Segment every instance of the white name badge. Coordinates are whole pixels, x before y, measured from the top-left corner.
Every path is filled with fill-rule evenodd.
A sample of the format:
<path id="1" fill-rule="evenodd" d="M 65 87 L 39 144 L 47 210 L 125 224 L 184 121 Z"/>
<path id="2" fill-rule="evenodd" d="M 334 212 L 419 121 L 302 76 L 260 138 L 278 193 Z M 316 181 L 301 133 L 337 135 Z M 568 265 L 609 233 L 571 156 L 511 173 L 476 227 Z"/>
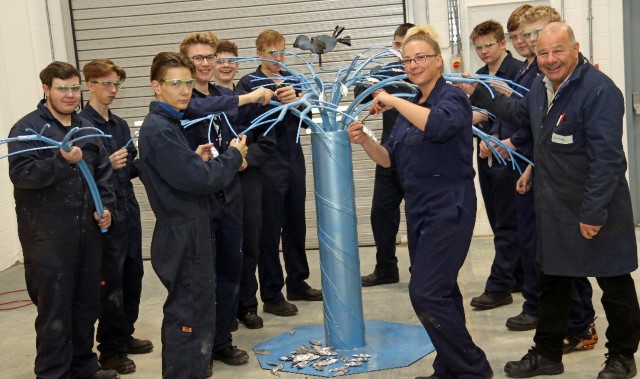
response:
<path id="1" fill-rule="evenodd" d="M 552 141 L 553 143 L 562 144 L 573 144 L 573 135 L 563 136 L 565 135 L 559 135 L 553 132 L 552 137 Z"/>
<path id="2" fill-rule="evenodd" d="M 211 147 L 212 159 L 218 157 L 219 155 L 219 153 L 217 149 L 213 146 Z"/>

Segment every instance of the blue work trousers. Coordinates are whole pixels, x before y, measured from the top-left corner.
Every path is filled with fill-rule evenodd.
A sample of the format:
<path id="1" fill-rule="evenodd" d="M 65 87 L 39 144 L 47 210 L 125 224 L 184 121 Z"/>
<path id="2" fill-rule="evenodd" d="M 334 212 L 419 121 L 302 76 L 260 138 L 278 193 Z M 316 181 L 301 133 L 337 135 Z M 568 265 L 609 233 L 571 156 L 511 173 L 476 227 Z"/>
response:
<path id="1" fill-rule="evenodd" d="M 97 328 L 96 339 L 99 343 L 97 347 L 103 360 L 119 353 L 127 353 L 127 345 L 132 337 L 134 330 L 134 325 L 138 317 L 144 271 L 142 257 L 142 248 L 141 243 L 142 235 L 139 206 L 135 198 L 118 199 L 118 219 L 103 236 L 102 279 L 101 302 L 99 323 Z"/>
<path id="2" fill-rule="evenodd" d="M 96 355 L 92 350 L 94 341 L 94 325 L 99 315 L 100 299 L 100 270 L 102 250 L 101 237 L 90 209 L 85 205 L 84 212 L 80 202 L 80 209 L 74 204 L 50 204 L 46 207 L 17 207 L 18 234 L 23 248 L 26 284 L 30 298 L 37 307 L 35 326 L 36 334 L 36 353 L 34 373 L 38 379 L 58 379 L 73 376 L 83 378 L 90 376 L 100 368 Z"/>
<path id="3" fill-rule="evenodd" d="M 517 175 L 510 165 L 502 165 L 494 160 L 490 168 L 488 159 L 478 158 L 478 178 L 489 222 L 494 235 L 495 256 L 491 267 L 491 271 L 486 283 L 485 292 L 504 292 L 511 291 L 515 285 L 514 270 L 520 258 L 520 244 L 518 236 L 518 218 L 514 196 L 514 179 Z"/>
<path id="4" fill-rule="evenodd" d="M 215 246 L 216 290 L 216 323 L 214 345 L 213 352 L 217 351 L 232 344 L 232 338 L 231 331 L 236 323 L 239 297 L 239 292 L 243 261 L 242 250 L 242 200 L 239 196 L 228 203 L 221 194 L 212 199 L 212 233 Z"/>
<path id="5" fill-rule="evenodd" d="M 462 296 L 457 283 L 458 273 L 464 262 L 468 253 L 476 217 L 476 198 L 473 182 L 463 183 L 457 190 L 446 187 L 440 189 L 432 187 L 421 197 L 426 205 L 414 207 L 408 203 L 406 208 L 410 258 L 412 270 L 409 286 L 409 293 L 412 305 L 419 319 L 427 331 L 435 347 L 437 354 L 433 365 L 437 378 L 482 378 L 489 377 L 492 371 L 484 353 L 473 341 L 466 327 Z M 452 192 L 460 193 L 460 199 L 456 199 L 456 206 L 450 202 Z"/>
<path id="6" fill-rule="evenodd" d="M 371 211 L 370 217 L 373 235 L 376 247 L 376 261 L 375 272 L 379 277 L 386 278 L 398 278 L 399 274 L 396 253 L 396 239 L 399 228 L 401 216 L 400 213 L 400 205 L 404 197 L 404 191 L 400 183 L 396 169 L 385 168 L 376 164 L 375 173 L 374 186 Z"/>
<path id="7" fill-rule="evenodd" d="M 282 288 L 286 285 L 287 292 L 304 293 L 310 286 L 305 282 L 309 277 L 309 268 L 305 248 L 306 227 L 305 214 L 305 201 L 306 191 L 304 170 L 298 172 L 285 165 L 270 165 L 268 161 L 261 170 L 263 217 L 258 268 L 261 298 L 263 302 L 278 303 L 284 299 Z M 282 237 L 282 244 L 284 263 L 287 276 L 285 281 L 281 264 L 279 251 L 280 239 Z"/>
<path id="8" fill-rule="evenodd" d="M 243 213 L 242 228 L 243 232 L 242 247 L 242 269 L 239 292 L 239 302 L 237 315 L 239 317 L 249 312 L 257 312 L 257 308 L 258 304 L 257 300 L 258 282 L 256 276 L 259 254 L 259 244 L 262 221 L 262 186 L 259 169 L 252 168 L 248 168 L 240 174 L 242 189 Z"/>

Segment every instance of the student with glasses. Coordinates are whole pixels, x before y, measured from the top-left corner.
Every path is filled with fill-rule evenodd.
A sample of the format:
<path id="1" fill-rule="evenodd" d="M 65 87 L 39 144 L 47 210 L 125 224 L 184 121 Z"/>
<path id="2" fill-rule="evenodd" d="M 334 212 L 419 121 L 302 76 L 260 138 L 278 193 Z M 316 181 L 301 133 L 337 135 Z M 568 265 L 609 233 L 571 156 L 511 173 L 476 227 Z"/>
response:
<path id="1" fill-rule="evenodd" d="M 139 140 L 140 162 L 140 176 L 146 190 L 156 221 L 151 244 L 151 259 L 154 270 L 169 293 L 163 307 L 162 342 L 162 378 L 205 378 L 214 344 L 214 334 L 216 322 L 216 291 L 215 252 L 212 243 L 212 213 L 211 194 L 218 193 L 233 180 L 241 166 L 246 154 L 245 138 L 232 140 L 227 150 L 212 160 L 212 143 L 198 145 L 194 151 L 180 122 L 184 110 L 189 106 L 197 69 L 190 59 L 180 54 L 165 52 L 155 56 L 151 68 L 151 85 L 156 97 L 149 107 L 149 112 L 141 126 Z"/>
<path id="2" fill-rule="evenodd" d="M 127 355 L 149 353 L 154 349 L 151 341 L 134 338 L 135 323 L 138 318 L 143 276 L 144 272 L 142 258 L 142 233 L 140 211 L 131 180 L 138 176 L 137 150 L 134 143 L 128 143 L 131 137 L 127 122 L 111 112 L 110 107 L 126 77 L 125 70 L 108 59 L 92 60 L 83 67 L 83 72 L 90 94 L 90 98 L 80 115 L 112 138 L 103 141 L 110 158 L 113 174 L 111 178 L 115 190 L 118 220 L 103 237 L 102 272 L 102 288 L 100 316 L 96 335 L 101 365 L 124 374 L 137 370 L 134 362 Z"/>
<path id="3" fill-rule="evenodd" d="M 478 178 L 488 220 L 494 235 L 495 254 L 490 274 L 482 294 L 471 299 L 471 306 L 480 310 L 487 310 L 512 303 L 511 291 L 516 287 L 516 280 L 512 272 L 520 256 L 520 243 L 518 237 L 518 223 L 513 186 L 518 174 L 510 165 L 503 165 L 498 162 L 494 162 L 492 154 L 485 142 L 478 139 L 477 152 Z M 480 74 L 488 74 L 511 80 L 515 79 L 521 70 L 522 62 L 514 58 L 506 48 L 506 42 L 503 26 L 495 20 L 488 20 L 475 26 L 470 36 L 479 58 L 486 64 L 475 73 Z M 517 129 L 498 119 L 491 122 L 484 113 L 474 112 L 473 124 L 485 132 L 501 139 L 508 137 Z"/>
<path id="4" fill-rule="evenodd" d="M 524 330 L 535 329 L 538 322 L 538 299 L 537 268 L 535 262 L 536 245 L 535 240 L 535 215 L 533 209 L 533 188 L 532 183 L 533 167 L 528 167 L 521 178 L 516 183 L 516 204 L 518 209 L 519 225 L 519 234 L 521 241 L 524 281 L 522 293 L 525 300 L 521 313 L 507 320 L 507 327 L 513 330 Z M 595 312 L 592 302 L 592 287 L 588 279 L 576 277 L 573 281 L 572 300 L 567 335 L 563 342 L 563 350 L 564 354 L 576 351 L 592 350 L 598 341 L 598 336 L 595 326 Z M 516 81 L 528 88 L 532 87 L 535 80 L 539 80 L 541 74 L 535 54 L 536 49 L 537 35 L 529 34 L 524 31 L 540 30 L 549 23 L 561 21 L 561 17 L 555 8 L 548 6 L 536 6 L 528 9 L 519 17 L 518 22 L 522 31 L 522 39 L 526 46 L 526 61 Z M 509 137 L 502 140 L 506 145 L 527 155 L 533 157 L 533 140 L 530 128 L 520 128 Z M 526 34 L 530 38 L 523 38 Z"/>
<path id="5" fill-rule="evenodd" d="M 268 125 L 250 131 L 247 137 L 248 152 L 246 157 L 247 167 L 239 173 L 242 190 L 243 216 L 242 223 L 243 232 L 242 249 L 242 270 L 239 289 L 239 300 L 237 312 L 237 319 L 249 329 L 258 329 L 263 327 L 263 320 L 257 313 L 258 302 L 256 296 L 258 285 L 256 274 L 262 218 L 262 184 L 260 180 L 260 170 L 263 165 L 272 155 L 276 147 L 275 132 L 264 135 Z M 238 56 L 238 49 L 236 44 L 228 40 L 218 41 L 216 49 L 216 59 L 213 65 L 213 74 L 216 84 L 235 91 L 234 79 L 240 65 L 233 60 Z M 246 125 L 238 125 L 238 129 L 244 130 L 251 122 L 245 121 Z"/>
<path id="6" fill-rule="evenodd" d="M 376 113 L 395 109 L 399 112 L 394 129 L 386 142 L 380 145 L 365 133 L 361 121 L 352 122 L 347 130 L 352 143 L 360 144 L 371 159 L 383 167 L 396 167 L 400 181 L 404 187 L 410 262 L 412 269 L 409 285 L 409 295 L 416 315 L 427 331 L 435 347 L 437 354 L 433 364 L 434 374 L 429 378 L 491 378 L 493 373 L 484 353 L 473 341 L 466 327 L 462 296 L 457 282 L 458 274 L 468 253 L 476 217 L 471 120 L 471 105 L 465 93 L 457 87 L 447 84 L 442 76 L 443 61 L 440 49 L 431 28 L 417 25 L 406 33 L 401 60 L 409 79 L 420 90 L 412 99 L 405 99 L 382 92 L 373 99 L 372 109 Z"/>
<path id="7" fill-rule="evenodd" d="M 305 248 L 306 228 L 305 212 L 306 178 L 305 160 L 300 144 L 296 141 L 299 119 L 288 113 L 282 122 L 278 123 L 271 132 L 275 134 L 277 147 L 275 153 L 265 162 L 260 171 L 262 186 L 262 225 L 259 249 L 258 267 L 260 291 L 264 312 L 280 316 L 294 316 L 298 311 L 297 307 L 283 298 L 282 290 L 286 283 L 287 300 L 321 301 L 323 298 L 321 290 L 312 288 L 306 282 L 310 274 Z M 253 73 L 244 76 L 239 82 L 237 88 L 237 93 L 246 93 L 256 86 L 264 86 L 275 91 L 274 100 L 287 104 L 297 100 L 299 95 L 289 83 L 281 78 L 291 75 L 281 69 L 277 62 L 283 62 L 285 55 L 285 37 L 275 30 L 264 30 L 256 39 L 257 56 L 264 59 Z M 287 275 L 285 281 L 279 255 L 281 237 L 283 253 Z"/>
<path id="8" fill-rule="evenodd" d="M 242 216 L 243 212 L 242 195 L 239 176 L 234 175 L 232 180 L 219 191 L 210 195 L 211 209 L 212 244 L 215 255 L 216 305 L 216 324 L 213 351 L 207 374 L 212 374 L 212 361 L 219 360 L 230 365 L 238 365 L 246 363 L 250 357 L 245 351 L 234 346 L 231 332 L 237 327 L 238 296 L 242 270 Z M 212 32 L 194 32 L 188 34 L 180 44 L 180 52 L 193 62 L 196 70 L 195 85 L 189 105 L 185 113 L 187 118 L 196 118 L 198 112 L 204 112 L 201 106 L 203 102 L 208 102 L 216 106 L 223 106 L 227 119 L 216 120 L 210 129 L 209 119 L 186 129 L 187 140 L 194 151 L 200 145 L 212 142 L 213 159 L 227 151 L 231 142 L 235 137 L 230 127 L 238 133 L 240 125 L 249 123 L 258 114 L 253 104 L 241 105 L 242 100 L 230 89 L 211 83 L 217 58 L 216 54 L 217 36 Z M 264 87 L 243 96 L 254 102 L 271 98 L 272 92 Z M 245 158 L 239 171 L 246 169 L 247 163 Z"/>
<path id="9" fill-rule="evenodd" d="M 372 231 L 376 247 L 376 266 L 371 274 L 362 276 L 362 286 L 365 287 L 395 283 L 399 282 L 399 273 L 396 254 L 396 239 L 400 224 L 400 205 L 404 197 L 404 191 L 399 180 L 396 168 L 385 168 L 376 164 L 373 194 L 370 215 Z M 391 132 L 399 114 L 397 110 L 393 109 L 383 113 L 381 143 L 385 143 Z M 395 50 L 401 51 L 406 33 L 415 24 L 405 23 L 396 28 L 392 45 Z M 397 60 L 381 68 L 380 74 L 391 76 L 396 76 L 404 73 Z M 397 86 L 388 86 L 383 89 L 389 93 L 409 93 L 408 88 Z M 354 96 L 358 96 L 367 87 L 359 86 L 354 89 Z M 377 95 L 380 91 L 375 91 L 373 96 Z"/>
<path id="10" fill-rule="evenodd" d="M 624 97 L 612 80 L 591 65 L 582 54 L 571 27 L 560 22 L 552 22 L 545 26 L 536 43 L 537 63 L 544 77 L 534 81 L 530 91 L 520 100 L 497 94 L 494 99 L 483 89 L 475 88 L 471 98 L 477 104 L 502 117 L 529 129 L 533 137 L 535 156 L 535 203 L 537 230 L 537 261 L 539 265 L 539 319 L 533 340 L 535 344 L 520 360 L 508 362 L 504 370 L 510 377 L 531 377 L 539 375 L 557 375 L 564 372 L 562 358 L 569 316 L 572 311 L 571 302 L 576 280 L 589 276 L 595 277 L 603 293 L 602 302 L 608 321 L 605 365 L 598 375 L 598 379 L 633 378 L 637 371 L 634 356 L 640 340 L 640 312 L 634 282 L 630 274 L 639 267 L 629 189 L 625 176 L 627 164 L 621 142 L 623 135 Z"/>
<path id="11" fill-rule="evenodd" d="M 111 379 L 120 377 L 116 371 L 101 369 L 96 355 L 92 350 L 94 342 L 94 326 L 100 312 L 100 274 L 102 255 L 102 239 L 100 228 L 110 228 L 116 205 L 111 178 L 112 170 L 108 155 L 100 138 L 93 137 L 77 141 L 69 152 L 62 149 L 51 149 L 43 142 L 27 140 L 9 143 L 9 153 L 32 149 L 9 157 L 9 175 L 14 187 L 18 232 L 24 256 L 26 280 L 29 296 L 38 309 L 35 324 L 37 350 L 34 371 L 37 378 L 69 378 Z M 28 129 L 36 131 L 53 140 L 62 141 L 71 128 L 92 126 L 75 112 L 81 101 L 80 72 L 69 63 L 55 61 L 39 72 L 45 98 L 38 104 L 37 109 L 18 121 L 11 129 L 9 137 L 33 135 Z M 94 178 L 105 208 L 99 220 L 85 182 L 76 165 L 83 158 Z M 75 137 L 96 132 L 80 131 Z"/>

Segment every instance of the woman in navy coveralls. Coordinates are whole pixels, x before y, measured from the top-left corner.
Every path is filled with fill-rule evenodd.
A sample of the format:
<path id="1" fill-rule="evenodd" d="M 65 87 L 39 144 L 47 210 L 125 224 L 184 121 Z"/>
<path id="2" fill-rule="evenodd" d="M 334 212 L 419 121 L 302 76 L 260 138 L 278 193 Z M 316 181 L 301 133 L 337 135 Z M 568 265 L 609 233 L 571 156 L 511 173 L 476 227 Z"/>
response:
<path id="1" fill-rule="evenodd" d="M 405 194 L 409 249 L 412 272 L 409 287 L 409 295 L 416 314 L 427 331 L 437 351 L 434 363 L 434 378 L 487 378 L 493 375 L 484 352 L 474 344 L 466 327 L 461 294 L 457 282 L 458 273 L 468 253 L 476 216 L 476 198 L 473 180 L 475 174 L 472 164 L 473 149 L 471 124 L 472 116 L 469 100 L 462 90 L 447 84 L 442 77 L 443 62 L 439 46 L 430 28 L 422 26 L 409 29 L 403 48 L 403 65 L 411 82 L 419 87 L 420 92 L 410 101 L 381 92 L 374 100 L 371 111 L 380 112 L 395 108 L 400 113 L 390 137 L 385 144 L 379 145 L 363 132 L 363 122 L 355 121 L 349 127 L 349 136 L 352 143 L 361 144 L 371 159 L 383 167 L 396 166 Z"/>

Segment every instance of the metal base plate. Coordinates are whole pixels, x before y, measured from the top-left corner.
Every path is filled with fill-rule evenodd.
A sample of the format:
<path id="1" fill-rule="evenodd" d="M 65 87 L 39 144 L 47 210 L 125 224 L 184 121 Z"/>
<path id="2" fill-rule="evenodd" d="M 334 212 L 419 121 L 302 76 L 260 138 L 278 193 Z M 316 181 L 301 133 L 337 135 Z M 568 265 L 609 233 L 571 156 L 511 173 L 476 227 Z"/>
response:
<path id="1" fill-rule="evenodd" d="M 366 320 L 365 325 L 366 334 L 365 338 L 366 342 L 365 346 L 349 350 L 336 350 L 338 357 L 343 356 L 349 358 L 354 354 L 369 354 L 373 356 L 361 366 L 349 368 L 347 375 L 409 366 L 423 357 L 435 350 L 434 346 L 422 325 L 415 325 L 373 320 Z M 269 339 L 253 347 L 254 353 L 265 349 L 269 354 L 255 354 L 262 368 L 271 370 L 275 367 L 271 363 L 281 364 L 285 367 L 281 371 L 286 372 L 327 377 L 335 376 L 336 372 L 330 372 L 332 368 L 344 366 L 344 363 L 339 361 L 333 365 L 325 367 L 323 371 L 319 371 L 310 366 L 300 369 L 291 367 L 291 362 L 280 361 L 280 357 L 289 355 L 297 348 L 303 345 L 311 346 L 310 341 L 315 340 L 324 341 L 324 325 L 316 325 L 296 328 Z"/>

